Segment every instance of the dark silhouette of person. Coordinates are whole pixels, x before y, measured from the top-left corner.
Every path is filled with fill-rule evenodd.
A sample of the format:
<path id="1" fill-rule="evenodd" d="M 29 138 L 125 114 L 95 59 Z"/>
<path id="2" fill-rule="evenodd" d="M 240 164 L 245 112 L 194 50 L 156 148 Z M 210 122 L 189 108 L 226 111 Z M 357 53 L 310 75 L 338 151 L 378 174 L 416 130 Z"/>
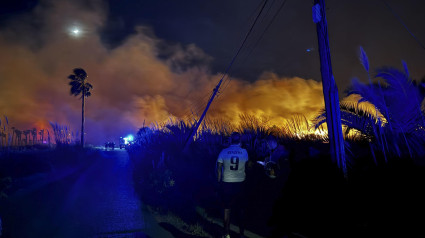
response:
<path id="1" fill-rule="evenodd" d="M 223 149 L 218 156 L 216 169 L 217 175 L 217 180 L 220 184 L 221 198 L 224 211 L 224 218 L 223 223 L 224 229 L 224 233 L 223 237 L 230 238 L 230 213 L 233 208 L 238 209 L 240 234 L 242 238 L 244 234 L 244 226 L 241 218 L 243 211 L 245 201 L 243 196 L 244 182 L 246 178 L 245 167 L 248 163 L 248 152 L 240 146 L 241 136 L 238 132 L 233 132 L 231 136 L 231 145 L 227 148 Z"/>

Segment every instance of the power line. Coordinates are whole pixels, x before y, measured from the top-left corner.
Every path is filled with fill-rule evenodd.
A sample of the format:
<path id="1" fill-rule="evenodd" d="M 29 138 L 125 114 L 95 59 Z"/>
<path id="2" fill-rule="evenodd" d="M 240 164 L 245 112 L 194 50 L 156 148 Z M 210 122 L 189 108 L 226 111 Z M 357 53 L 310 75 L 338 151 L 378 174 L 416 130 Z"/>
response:
<path id="1" fill-rule="evenodd" d="M 271 20 L 267 25 L 266 27 L 260 35 L 260 36 L 254 44 L 250 51 L 249 51 L 247 55 L 242 62 L 243 63 L 247 60 L 257 46 L 260 41 L 263 37 L 274 21 L 278 15 L 285 5 L 287 1 L 288 0 L 283 0 L 283 1 L 278 9 L 273 16 Z M 223 88 L 220 93 L 223 93 L 230 83 L 231 79 L 230 76 L 228 76 L 224 83 Z M 274 1 L 273 1 L 266 15 L 267 17 L 267 15 L 272 7 L 272 6 L 274 3 Z"/>
<path id="2" fill-rule="evenodd" d="M 223 92 L 227 87 L 230 82 L 230 69 L 229 69 L 226 74 L 225 72 L 222 77 L 223 81 L 223 89 L 219 94 Z M 203 102 L 207 97 L 211 97 L 212 91 L 210 94 L 206 94 L 202 99 L 196 101 L 198 105 L 195 105 L 195 112 L 198 112 L 200 109 L 200 107 L 204 107 L 206 103 Z M 183 118 L 186 119 L 193 116 L 193 108 L 192 106 L 196 103 L 194 102 L 190 104 L 188 109 L 183 113 Z M 257 12 L 260 7 L 261 7 L 260 13 L 261 13 L 266 5 L 267 1 L 268 0 L 263 0 L 258 4 L 256 8 L 258 10 L 255 10 L 251 13 L 249 18 L 253 17 L 254 13 Z M 265 15 L 261 21 L 261 23 L 262 23 L 269 13 L 272 8 L 275 1 L 276 0 L 273 0 Z M 201 106 L 198 104 L 200 101 L 204 103 L 201 103 Z M 245 61 L 248 56 L 247 55 L 243 61 Z M 257 45 L 259 40 L 258 39 L 255 45 Z M 271 21 L 268 26 L 267 28 L 271 25 Z M 263 35 L 267 29 L 261 34 Z M 281 6 L 278 11 L 283 7 Z M 272 20 L 273 21 L 275 17 L 275 15 Z M 257 17 L 258 19 L 258 14 Z M 262 37 L 261 35 L 260 38 Z"/>
<path id="3" fill-rule="evenodd" d="M 415 35 L 407 26 L 403 21 L 401 18 L 393 9 L 385 0 L 382 0 L 382 1 L 391 12 L 398 20 L 408 32 L 422 48 L 425 50 L 425 47 L 419 40 Z"/>
<path id="4" fill-rule="evenodd" d="M 202 111 L 206 106 L 208 102 L 209 101 L 204 99 L 209 99 L 204 97 L 205 98 L 201 101 L 197 101 L 197 105 L 193 106 L 195 107 L 190 107 L 186 109 L 180 118 L 181 118 L 184 120 L 191 121 L 195 118 L 197 118 Z M 212 92 L 208 95 L 205 96 L 210 97 L 211 97 Z M 191 104 L 194 105 L 194 103 Z"/>
<path id="5" fill-rule="evenodd" d="M 274 21 L 278 15 L 285 5 L 287 1 L 288 0 L 283 0 L 282 4 L 280 6 L 273 16 L 271 20 L 262 33 L 255 43 L 251 50 L 248 54 L 246 58 L 247 59 L 251 54 L 263 37 Z"/>
<path id="6" fill-rule="evenodd" d="M 182 118 L 186 118 L 190 117 L 193 113 L 191 113 L 195 107 L 196 111 L 197 111 L 205 107 L 207 100 L 211 95 L 212 93 L 210 92 L 206 94 L 202 95 L 204 96 L 195 97 L 191 103 L 190 102 L 186 110 L 185 109 L 181 115 Z"/>
<path id="7" fill-rule="evenodd" d="M 257 22 L 260 16 L 263 11 L 266 4 L 267 4 L 268 0 L 265 0 L 264 4 L 262 6 L 260 11 L 256 17 L 251 27 L 245 37 L 237 52 L 233 58 L 229 65 L 226 69 L 222 77 L 216 87 L 213 91 L 213 93 L 204 111 L 197 123 L 195 127 L 187 139 L 184 146 L 186 148 L 187 144 L 189 141 L 189 139 L 193 137 L 194 133 L 196 133 L 211 104 L 219 89 L 222 83 L 224 78 L 227 74 L 238 56 L 246 42 L 253 29 Z"/>

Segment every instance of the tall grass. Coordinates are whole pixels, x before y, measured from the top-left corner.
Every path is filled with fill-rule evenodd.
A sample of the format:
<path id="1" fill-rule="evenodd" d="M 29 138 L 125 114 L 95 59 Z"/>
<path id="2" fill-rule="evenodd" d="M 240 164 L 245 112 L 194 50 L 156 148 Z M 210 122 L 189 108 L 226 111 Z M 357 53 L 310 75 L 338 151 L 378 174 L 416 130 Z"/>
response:
<path id="1" fill-rule="evenodd" d="M 242 136 L 242 146 L 248 150 L 251 161 L 263 160 L 267 154 L 267 146 L 264 139 L 273 133 L 282 143 L 286 143 L 288 150 L 299 151 L 306 151 L 316 143 L 317 151 L 322 149 L 320 145 L 324 143 L 321 135 L 309 137 L 305 130 L 314 131 L 310 124 L 304 125 L 307 120 L 300 116 L 287 121 L 286 127 L 270 126 L 267 120 L 262 120 L 250 115 L 240 115 L 241 124 L 237 127 L 227 122 L 208 120 L 201 127 L 188 148 L 184 150 L 185 141 L 191 133 L 193 124 L 171 118 L 167 123 L 160 125 L 156 124 L 150 127 L 145 126 L 139 129 L 134 144 L 128 150 L 130 157 L 134 164 L 134 177 L 136 188 L 143 201 L 166 211 L 170 210 L 178 214 L 185 214 L 185 218 L 194 221 L 196 216 L 195 206 L 208 206 L 212 208 L 217 207 L 215 188 L 215 167 L 218 154 L 224 148 L 230 145 L 229 136 L 232 131 L 239 131 Z M 292 138 L 297 138 L 297 143 L 287 144 Z M 298 137 L 290 137 L 289 133 L 298 133 Z M 289 127 L 291 122 L 297 122 L 296 126 Z M 305 143 L 310 139 L 315 138 L 314 142 Z"/>
<path id="2" fill-rule="evenodd" d="M 35 128 L 22 130 L 10 125 L 8 117 L 4 116 L 4 121 L 0 120 L 0 151 L 5 151 L 16 150 L 50 148 L 54 145 L 64 145 L 77 143 L 79 134 L 70 129 L 70 127 L 65 125 L 61 125 L 57 123 L 50 122 L 51 128 L 52 129 L 44 128 L 39 129 Z"/>
<path id="3" fill-rule="evenodd" d="M 54 138 L 56 145 L 67 145 L 72 144 L 79 143 L 78 139 L 79 137 L 78 131 L 73 131 L 69 126 L 65 125 L 61 125 L 57 123 L 50 122 Z"/>

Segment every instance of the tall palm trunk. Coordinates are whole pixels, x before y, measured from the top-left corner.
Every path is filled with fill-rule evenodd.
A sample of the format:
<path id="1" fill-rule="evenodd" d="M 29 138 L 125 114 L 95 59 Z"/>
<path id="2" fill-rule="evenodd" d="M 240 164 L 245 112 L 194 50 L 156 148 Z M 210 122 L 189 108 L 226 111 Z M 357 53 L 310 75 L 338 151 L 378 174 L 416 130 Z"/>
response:
<path id="1" fill-rule="evenodd" d="M 32 136 L 33 144 L 34 146 L 37 139 L 37 132 L 35 128 L 34 128 L 32 132 Z"/>
<path id="2" fill-rule="evenodd" d="M 74 74 L 68 76 L 68 77 L 71 81 L 69 84 L 71 87 L 70 91 L 71 95 L 78 96 L 81 94 L 82 104 L 82 113 L 81 134 L 81 147 L 84 147 L 85 141 L 84 137 L 85 137 L 84 129 L 85 121 L 85 98 L 91 96 L 90 89 L 94 88 L 93 87 L 90 83 L 88 83 L 86 78 L 88 77 L 86 72 L 82 69 L 81 68 L 77 68 L 73 70 Z"/>

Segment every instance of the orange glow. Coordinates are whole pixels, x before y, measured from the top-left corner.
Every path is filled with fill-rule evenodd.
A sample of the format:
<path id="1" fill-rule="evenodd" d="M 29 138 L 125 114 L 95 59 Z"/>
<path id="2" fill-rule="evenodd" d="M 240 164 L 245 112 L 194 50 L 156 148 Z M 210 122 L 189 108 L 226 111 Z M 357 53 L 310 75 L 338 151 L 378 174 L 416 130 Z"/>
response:
<path id="1" fill-rule="evenodd" d="M 48 120 L 40 120 L 42 119 L 38 120 L 34 123 L 32 127 L 28 128 L 29 129 L 35 128 L 39 130 L 42 129 L 44 129 L 51 130 L 51 126 L 50 125 L 47 121 Z"/>
<path id="2" fill-rule="evenodd" d="M 92 94 L 86 101 L 86 137 L 88 142 L 104 143 L 104 141 L 116 139 L 123 134 L 134 133 L 144 125 L 161 124 L 174 117 L 192 121 L 200 116 L 210 94 L 220 78 L 222 73 L 211 74 L 208 64 L 212 59 L 195 45 L 173 46 L 170 58 L 162 59 L 158 56 L 160 43 L 166 44 L 151 33 L 147 34 L 148 29 L 141 26 L 118 47 L 110 49 L 103 45 L 96 31 L 105 23 L 105 14 L 102 5 L 91 11 L 82 10 L 69 3 L 54 1 L 48 10 L 40 9 L 34 13 L 46 23 L 42 42 L 34 51 L 32 38 L 24 35 L 16 35 L 11 32 L 19 32 L 20 27 L 26 23 L 24 19 L 18 19 L 11 26 L 15 30 L 5 29 L 0 32 L 0 80 L 0 115 L 8 116 L 10 125 L 22 129 L 51 129 L 49 122 L 67 125 L 74 131 L 79 131 L 81 124 L 81 102 L 78 98 L 70 96 L 67 76 L 77 67 L 83 67 L 88 74 L 88 80 L 94 87 Z M 239 115 L 246 114 L 267 119 L 267 126 L 282 126 L 295 115 L 303 114 L 310 121 L 324 105 L 321 84 L 314 80 L 295 77 L 289 78 L 280 76 L 273 73 L 266 72 L 253 84 L 240 79 L 232 78 L 229 85 L 222 88 L 218 97 L 213 103 L 208 114 L 210 120 L 228 121 L 236 125 L 242 124 Z M 64 14 L 80 19 L 91 33 L 78 40 L 68 37 L 66 32 L 56 30 L 68 25 Z M 205 64 L 177 67 L 186 63 L 190 59 Z"/>

